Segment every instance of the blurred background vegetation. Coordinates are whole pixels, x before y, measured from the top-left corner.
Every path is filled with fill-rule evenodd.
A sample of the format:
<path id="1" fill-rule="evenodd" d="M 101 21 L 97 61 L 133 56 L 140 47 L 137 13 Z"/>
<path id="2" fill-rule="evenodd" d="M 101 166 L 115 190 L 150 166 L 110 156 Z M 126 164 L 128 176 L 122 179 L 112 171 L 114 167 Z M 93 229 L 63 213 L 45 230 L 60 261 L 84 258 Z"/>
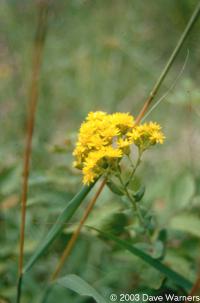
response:
<path id="1" fill-rule="evenodd" d="M 29 191 L 25 246 L 27 260 L 63 208 L 81 185 L 81 177 L 78 171 L 72 168 L 72 152 L 79 125 L 89 111 L 100 110 L 111 112 L 115 111 L 130 112 L 137 115 L 184 28 L 197 2 L 193 0 L 109 0 L 71 0 L 52 2 L 49 15 L 47 36 L 44 53 L 40 81 L 40 92 L 34 136 Z M 161 96 L 167 91 L 182 68 L 188 51 L 189 55 L 186 66 L 174 89 L 167 97 L 165 101 L 154 110 L 148 119 L 158 121 L 163 127 L 166 137 L 165 144 L 150 151 L 144 156 L 142 164 L 138 172 L 137 183 L 142 179 L 146 187 L 146 192 L 142 203 L 154 213 L 158 231 L 163 230 L 167 233 L 165 261 L 170 267 L 194 281 L 198 271 L 200 234 L 200 177 L 199 170 L 200 138 L 199 134 L 200 118 L 200 94 L 199 81 L 200 53 L 199 38 L 200 22 L 198 22 L 183 47 L 159 94 Z M 30 83 L 33 43 L 37 19 L 36 1 L 5 0 L 0 3 L 0 20 L 3 31 L 0 40 L 1 59 L 0 68 L 1 87 L 0 96 L 0 231 L 0 302 L 13 302 L 16 290 L 18 246 L 20 215 L 20 193 L 23 153 L 26 125 L 26 114 L 28 94 Z M 72 254 L 62 273 L 76 273 L 91 284 L 107 298 L 111 292 L 148 292 L 162 288 L 163 276 L 133 256 L 117 248 L 111 243 L 84 229 Z M 68 227 L 47 253 L 27 276 L 24 288 L 24 302 L 38 302 L 45 284 L 54 268 L 84 207 L 84 204 Z M 137 241 L 131 228 L 130 219 L 126 215 L 126 205 L 116 196 L 105 189 L 88 221 L 89 225 L 111 230 L 125 238 L 131 232 L 133 244 Z M 56 302 L 85 303 L 94 302 L 90 299 L 81 297 L 66 289 L 57 287 L 48 302 Z M 169 290 L 178 291 L 168 280 L 165 285 Z M 159 240 L 154 252 L 159 255 Z"/>

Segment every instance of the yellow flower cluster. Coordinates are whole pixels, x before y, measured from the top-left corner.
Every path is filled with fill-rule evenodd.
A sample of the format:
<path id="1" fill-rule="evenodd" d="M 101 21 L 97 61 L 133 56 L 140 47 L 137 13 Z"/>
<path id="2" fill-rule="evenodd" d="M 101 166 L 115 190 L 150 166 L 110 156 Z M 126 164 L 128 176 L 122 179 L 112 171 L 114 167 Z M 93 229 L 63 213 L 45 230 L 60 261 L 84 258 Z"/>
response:
<path id="1" fill-rule="evenodd" d="M 145 123 L 141 125 L 139 125 L 133 128 L 131 132 L 128 135 L 128 136 L 136 146 L 138 146 L 141 151 L 143 151 L 150 147 L 152 145 L 154 145 L 158 143 L 163 144 L 165 137 L 163 133 L 161 131 L 161 126 L 158 124 L 154 122 L 148 122 L 150 123 Z"/>
<path id="2" fill-rule="evenodd" d="M 84 178 L 83 179 L 84 184 L 89 184 L 95 181 L 95 179 L 105 173 L 113 172 L 123 156 L 130 153 L 130 147 L 134 142 L 138 147 L 142 151 L 157 143 L 163 143 L 164 137 L 158 124 L 152 122 L 137 126 L 134 125 L 134 118 L 128 113 L 120 113 L 108 114 L 104 112 L 99 111 L 95 112 L 90 112 L 80 128 L 77 145 L 73 153 L 76 160 L 74 166 L 82 170 Z"/>

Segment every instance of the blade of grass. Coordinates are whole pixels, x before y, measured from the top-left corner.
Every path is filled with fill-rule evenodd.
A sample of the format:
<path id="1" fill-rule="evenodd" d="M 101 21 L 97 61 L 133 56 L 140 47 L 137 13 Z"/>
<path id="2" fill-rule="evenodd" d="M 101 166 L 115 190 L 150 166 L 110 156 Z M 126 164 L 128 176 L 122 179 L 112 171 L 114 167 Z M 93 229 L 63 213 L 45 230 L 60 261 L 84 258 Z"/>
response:
<path id="1" fill-rule="evenodd" d="M 146 112 L 154 99 L 160 87 L 168 73 L 168 72 L 181 49 L 182 46 L 184 42 L 188 36 L 199 16 L 200 10 L 200 2 L 199 2 L 196 7 L 193 13 L 186 26 L 186 27 L 177 43 L 176 47 L 175 48 L 165 66 L 162 72 L 154 86 L 147 99 L 144 105 L 138 115 L 135 122 L 137 124 L 140 122 Z"/>
<path id="2" fill-rule="evenodd" d="M 90 191 L 94 185 L 96 183 L 94 183 L 89 186 L 83 186 L 82 188 L 75 196 L 67 205 L 62 212 L 55 223 L 50 230 L 46 237 L 38 247 L 35 252 L 32 256 L 29 261 L 24 268 L 23 273 L 25 273 L 29 270 L 31 269 L 31 268 L 39 258 L 43 255 L 54 240 L 60 233 L 62 230 L 65 224 L 66 223 L 70 220 L 72 216 L 75 212 L 82 202 L 83 200 Z"/>
<path id="3" fill-rule="evenodd" d="M 178 81 L 181 76 L 182 75 L 187 63 L 189 56 L 189 51 L 187 51 L 187 53 L 185 61 L 180 71 L 170 87 L 169 88 L 160 98 L 160 99 L 156 101 L 156 102 L 144 116 L 142 117 L 141 122 L 142 122 L 151 114 L 153 110 L 155 110 L 164 99 L 166 99 L 166 98 L 175 87 L 178 82 Z"/>
<path id="4" fill-rule="evenodd" d="M 39 85 L 39 76 L 41 68 L 42 62 L 42 57 L 45 41 L 47 28 L 48 6 L 46 1 L 41 1 L 39 4 L 38 19 L 35 39 L 34 42 L 33 56 L 32 69 L 32 75 L 29 94 L 28 106 L 27 129 L 26 142 L 24 154 L 23 173 L 22 191 L 21 202 L 21 220 L 20 229 L 19 252 L 18 273 L 17 296 L 17 302 L 20 302 L 22 281 L 22 275 L 24 255 L 25 230 L 26 216 L 26 209 L 28 189 L 28 182 L 30 167 L 30 163 L 32 148 L 32 140 L 35 122 L 36 111 L 38 99 Z"/>
<path id="5" fill-rule="evenodd" d="M 54 281 L 58 276 L 60 272 L 61 271 L 65 261 L 66 261 L 70 254 L 76 242 L 81 231 L 83 225 L 87 219 L 94 206 L 96 202 L 106 183 L 106 179 L 104 179 L 101 183 L 96 193 L 87 206 L 83 215 L 76 230 L 74 232 L 63 253 L 58 263 L 56 268 L 51 277 L 51 281 Z"/>
<path id="6" fill-rule="evenodd" d="M 126 241 L 119 239 L 115 236 L 109 233 L 107 233 L 92 227 L 88 227 L 92 229 L 93 229 L 106 238 L 113 241 L 119 246 L 124 249 L 128 250 L 130 252 L 134 255 L 138 257 L 151 266 L 163 274 L 168 278 L 175 282 L 177 285 L 188 291 L 191 288 L 192 284 L 191 282 L 181 275 L 168 267 L 159 261 L 153 258 L 149 255 L 144 252 Z"/>
<path id="7" fill-rule="evenodd" d="M 104 179 L 101 183 L 99 188 L 94 196 L 89 203 L 82 217 L 76 230 L 75 230 L 62 255 L 55 270 L 52 274 L 50 278 L 49 283 L 46 288 L 42 297 L 41 303 L 46 303 L 48 299 L 49 294 L 53 291 L 53 287 L 55 286 L 54 282 L 57 278 L 61 270 L 64 263 L 68 257 L 74 246 L 81 231 L 83 225 L 88 217 L 94 206 L 96 202 L 98 197 L 102 191 L 106 183 L 106 179 Z"/>
<path id="8" fill-rule="evenodd" d="M 59 279 L 57 282 L 58 284 L 62 286 L 70 289 L 82 296 L 87 296 L 91 297 L 98 303 L 107 303 L 107 300 L 100 295 L 90 284 L 78 276 L 76 275 L 71 274 Z"/>

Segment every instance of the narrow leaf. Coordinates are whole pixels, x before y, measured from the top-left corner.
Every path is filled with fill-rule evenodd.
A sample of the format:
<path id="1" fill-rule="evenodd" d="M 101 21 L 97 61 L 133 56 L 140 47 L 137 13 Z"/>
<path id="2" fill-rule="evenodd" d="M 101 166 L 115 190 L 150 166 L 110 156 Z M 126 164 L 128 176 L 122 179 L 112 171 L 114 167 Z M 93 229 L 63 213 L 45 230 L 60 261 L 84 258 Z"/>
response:
<path id="1" fill-rule="evenodd" d="M 57 283 L 63 286 L 72 290 L 82 296 L 87 296 L 91 297 L 98 303 L 107 303 L 107 301 L 90 285 L 84 280 L 78 276 L 76 275 L 70 274 L 72 275 L 68 275 L 58 280 Z"/>
<path id="2" fill-rule="evenodd" d="M 24 269 L 24 273 L 31 269 L 31 268 L 41 255 L 46 252 L 46 251 L 51 244 L 58 235 L 59 235 L 63 228 L 65 223 L 69 221 L 83 200 L 92 188 L 93 187 L 95 183 L 91 184 L 93 185 L 88 186 L 84 186 L 74 197 L 67 205 L 62 212 L 55 223 L 50 230 L 46 237 L 41 243 L 38 247 L 33 255 L 27 264 Z"/>
<path id="3" fill-rule="evenodd" d="M 136 192 L 133 194 L 133 196 L 136 202 L 138 202 L 143 198 L 145 191 L 145 187 L 143 184 L 140 189 Z"/>
<path id="4" fill-rule="evenodd" d="M 183 214 L 172 219 L 170 224 L 169 226 L 171 229 L 183 232 L 188 233 L 192 235 L 200 238 L 200 222 L 199 217 L 195 215 Z"/>
<path id="5" fill-rule="evenodd" d="M 118 245 L 123 248 L 127 250 L 144 261 L 148 264 L 153 267 L 160 272 L 173 281 L 178 285 L 183 288 L 187 290 L 187 291 L 191 289 L 192 285 L 192 283 L 184 277 L 178 273 L 168 267 L 159 261 L 153 258 L 152 257 L 141 250 L 132 245 L 127 242 L 120 239 L 119 239 L 111 234 L 103 232 L 94 228 L 92 228 L 101 234 L 108 239 L 112 240 Z"/>
<path id="6" fill-rule="evenodd" d="M 121 196 L 125 194 L 124 193 L 123 189 L 112 181 L 110 180 L 108 180 L 107 183 L 106 183 L 110 190 L 114 193 Z"/>

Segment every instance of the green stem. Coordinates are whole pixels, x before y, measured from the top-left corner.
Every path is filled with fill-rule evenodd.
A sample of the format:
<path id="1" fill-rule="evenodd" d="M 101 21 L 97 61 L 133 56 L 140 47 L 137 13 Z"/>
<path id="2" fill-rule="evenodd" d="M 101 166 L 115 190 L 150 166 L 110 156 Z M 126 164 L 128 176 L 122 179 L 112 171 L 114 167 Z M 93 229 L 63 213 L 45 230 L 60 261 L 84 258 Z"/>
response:
<path id="1" fill-rule="evenodd" d="M 125 185 L 127 187 L 130 183 L 139 165 L 141 161 L 141 159 L 142 153 L 139 151 L 137 160 L 135 165 L 132 164 L 133 169 L 130 175 L 128 180 Z M 128 157 L 131 162 L 132 163 L 131 159 L 129 158 L 131 157 Z"/>
<path id="2" fill-rule="evenodd" d="M 21 274 L 18 279 L 17 288 L 17 296 L 16 303 L 20 303 L 21 293 L 22 284 L 23 274 Z"/>
<path id="3" fill-rule="evenodd" d="M 39 78 L 41 70 L 42 64 L 43 53 L 44 49 L 46 36 L 47 32 L 47 26 L 49 7 L 48 0 L 42 2 L 37 4 L 38 8 L 38 19 L 37 23 L 36 34 L 33 47 L 33 56 L 32 71 L 30 87 L 28 103 L 27 129 L 25 149 L 24 153 L 23 170 L 23 178 L 21 196 L 21 214 L 19 247 L 18 270 L 17 295 L 16 297 L 17 303 L 20 303 L 22 283 L 24 258 L 25 229 L 26 225 L 26 211 L 27 205 L 28 187 L 28 183 L 30 170 L 30 166 L 32 151 L 32 143 L 33 135 L 35 124 L 36 113 L 39 93 Z"/>
<path id="4" fill-rule="evenodd" d="M 184 42 L 188 36 L 198 17 L 200 12 L 200 2 L 199 2 L 196 7 L 186 27 L 177 43 L 177 44 L 168 61 L 165 66 L 151 92 L 139 114 L 135 122 L 137 124 L 140 122 L 145 113 L 149 107 L 158 91 L 166 76 L 168 72 L 179 52 Z"/>
<path id="5" fill-rule="evenodd" d="M 144 219 L 143 218 L 139 208 L 137 204 L 134 199 L 134 197 L 133 199 L 129 193 L 128 189 L 125 187 L 124 189 L 126 193 L 129 200 L 133 206 L 133 207 L 137 214 L 140 222 L 143 227 L 145 227 Z"/>
<path id="6" fill-rule="evenodd" d="M 46 303 L 49 297 L 49 296 L 53 289 L 53 287 L 55 284 L 50 283 L 45 290 L 42 297 L 41 302 L 42 303 Z"/>
<path id="7" fill-rule="evenodd" d="M 127 197 L 131 203 L 133 207 L 135 212 L 137 213 L 139 220 L 142 225 L 143 226 L 145 227 L 144 221 L 141 213 L 136 202 L 132 196 L 131 196 L 129 192 L 126 184 L 124 184 L 123 180 L 120 173 L 118 173 L 117 176 L 122 186 Z M 138 165 L 136 167 L 135 165 L 133 176 L 139 164 L 139 161 L 137 160 Z M 140 159 L 140 157 L 137 158 Z"/>

